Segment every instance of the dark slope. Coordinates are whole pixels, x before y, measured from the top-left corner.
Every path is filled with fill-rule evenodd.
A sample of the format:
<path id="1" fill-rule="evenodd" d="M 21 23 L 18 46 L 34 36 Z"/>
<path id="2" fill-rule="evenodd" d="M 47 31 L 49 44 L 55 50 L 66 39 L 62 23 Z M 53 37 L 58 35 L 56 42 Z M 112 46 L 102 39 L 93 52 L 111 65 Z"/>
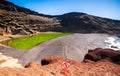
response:
<path id="1" fill-rule="evenodd" d="M 61 31 L 67 32 L 71 32 L 86 33 L 104 33 L 115 34 L 119 34 L 120 32 L 120 22 L 119 20 L 115 20 L 104 18 L 99 17 L 90 15 L 83 13 L 71 12 L 73 13 L 69 13 L 57 16 L 58 18 L 61 22 L 62 27 Z"/>
<path id="2" fill-rule="evenodd" d="M 26 8 L 20 7 L 10 2 L 6 1 L 0 1 L 0 34 L 2 35 L 7 33 L 12 34 L 33 34 L 40 31 L 52 31 L 57 30 L 58 27 L 59 29 L 59 24 L 60 24 L 58 20 L 55 18 L 50 18 L 50 16 L 48 15 L 40 14 L 36 12 L 30 10 Z"/>

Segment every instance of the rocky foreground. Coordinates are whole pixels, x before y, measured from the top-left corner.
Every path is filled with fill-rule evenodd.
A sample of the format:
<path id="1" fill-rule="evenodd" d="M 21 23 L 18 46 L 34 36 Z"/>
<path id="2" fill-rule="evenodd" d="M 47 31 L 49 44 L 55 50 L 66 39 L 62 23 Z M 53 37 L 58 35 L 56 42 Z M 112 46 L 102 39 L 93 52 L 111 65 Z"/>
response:
<path id="1" fill-rule="evenodd" d="M 120 53 L 119 51 L 115 51 L 110 49 L 106 49 L 98 48 L 94 50 L 89 50 L 88 54 L 86 54 L 84 60 L 81 62 L 79 62 L 63 58 L 50 56 L 45 58 L 41 60 L 41 65 L 38 64 L 34 62 L 30 62 L 29 64 L 24 67 L 26 68 L 15 68 L 1 67 L 0 70 L 0 76 L 120 76 Z M 67 72 L 63 72 L 62 69 L 63 61 L 66 62 L 68 62 L 70 64 L 69 71 Z"/>

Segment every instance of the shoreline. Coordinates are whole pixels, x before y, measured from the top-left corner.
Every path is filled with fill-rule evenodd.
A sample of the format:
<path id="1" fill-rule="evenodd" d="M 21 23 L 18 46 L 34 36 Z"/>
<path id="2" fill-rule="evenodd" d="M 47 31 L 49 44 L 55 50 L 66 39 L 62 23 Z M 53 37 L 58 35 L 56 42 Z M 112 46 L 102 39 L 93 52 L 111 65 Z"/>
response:
<path id="1" fill-rule="evenodd" d="M 120 50 L 120 42 L 116 42 L 116 39 L 120 38 L 117 36 L 116 35 L 104 34 L 103 35 L 107 35 L 107 37 L 103 40 L 103 42 L 105 46 L 105 48 L 109 48 L 114 50 Z M 40 33 L 55 33 L 55 32 L 40 32 L 40 33 L 32 34 L 32 35 L 10 35 L 10 34 L 7 34 L 3 36 L 0 36 L 0 42 L 3 42 L 7 40 L 15 39 L 15 38 L 22 38 L 23 37 L 33 36 L 33 35 L 40 34 Z M 100 33 L 91 33 L 91 34 L 100 34 Z M 74 34 L 78 34 L 78 33 L 74 33 Z M 89 33 L 88 35 L 90 35 Z M 101 34 L 102 35 L 102 34 Z M 1 43 L 0 44 L 1 44 Z"/>
<path id="2" fill-rule="evenodd" d="M 56 33 L 58 32 L 53 32 L 50 31 L 46 32 L 38 32 L 34 34 L 26 35 L 20 35 L 18 34 L 14 35 L 10 34 L 6 34 L 3 36 L 0 35 L 0 42 L 1 42 L 12 39 L 25 37 L 31 36 L 43 33 L 43 34 L 46 33 Z M 60 31 L 59 33 L 61 33 Z"/>
<path id="3" fill-rule="evenodd" d="M 6 36 L 1 36 L 0 41 L 1 42 L 8 40 L 10 40 L 16 38 L 27 37 L 29 35 L 4 35 Z"/>

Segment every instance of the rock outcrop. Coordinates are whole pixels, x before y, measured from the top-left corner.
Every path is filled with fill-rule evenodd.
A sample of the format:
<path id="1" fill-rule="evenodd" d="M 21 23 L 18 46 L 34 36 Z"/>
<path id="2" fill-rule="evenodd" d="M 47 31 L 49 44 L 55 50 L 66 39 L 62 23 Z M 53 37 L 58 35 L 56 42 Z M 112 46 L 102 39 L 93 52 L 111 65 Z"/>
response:
<path id="1" fill-rule="evenodd" d="M 120 51 L 115 51 L 111 49 L 107 49 L 97 48 L 94 50 L 89 50 L 88 54 L 85 55 L 85 59 L 91 60 L 96 62 L 99 61 L 106 61 L 106 60 L 113 63 L 117 63 L 120 64 Z"/>

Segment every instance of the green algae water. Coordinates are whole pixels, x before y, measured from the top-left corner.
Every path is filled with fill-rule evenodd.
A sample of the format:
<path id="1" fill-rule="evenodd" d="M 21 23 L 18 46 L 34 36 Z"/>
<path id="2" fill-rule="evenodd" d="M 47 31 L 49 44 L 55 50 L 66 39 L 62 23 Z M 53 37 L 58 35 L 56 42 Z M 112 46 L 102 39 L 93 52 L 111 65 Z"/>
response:
<path id="1" fill-rule="evenodd" d="M 43 33 L 32 36 L 19 38 L 8 40 L 1 42 L 3 44 L 14 48 L 26 50 L 31 48 L 39 44 L 52 39 L 64 36 L 71 35 L 67 33 L 61 33 L 57 32 L 59 33 Z"/>

